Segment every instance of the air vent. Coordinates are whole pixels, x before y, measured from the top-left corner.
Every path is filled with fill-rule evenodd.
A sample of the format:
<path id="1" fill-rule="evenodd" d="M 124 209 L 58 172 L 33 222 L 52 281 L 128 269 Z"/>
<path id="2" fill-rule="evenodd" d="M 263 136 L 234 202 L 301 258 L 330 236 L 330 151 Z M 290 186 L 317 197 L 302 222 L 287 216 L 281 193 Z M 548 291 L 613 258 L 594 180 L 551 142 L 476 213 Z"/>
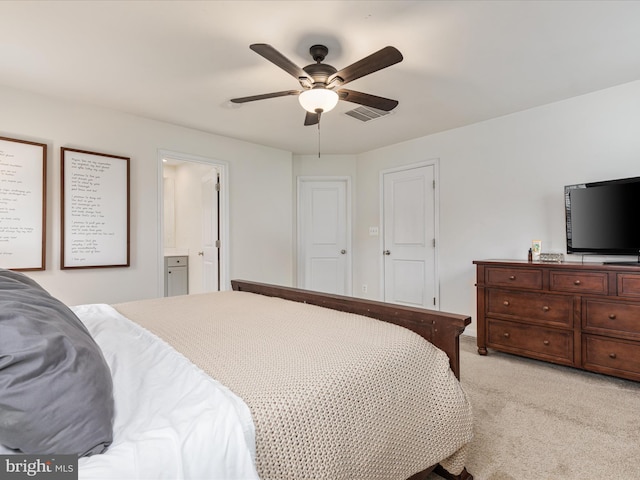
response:
<path id="1" fill-rule="evenodd" d="M 379 118 L 390 114 L 391 112 L 381 110 L 369 107 L 360 106 L 352 110 L 345 112 L 345 114 L 363 122 L 365 122 Z"/>

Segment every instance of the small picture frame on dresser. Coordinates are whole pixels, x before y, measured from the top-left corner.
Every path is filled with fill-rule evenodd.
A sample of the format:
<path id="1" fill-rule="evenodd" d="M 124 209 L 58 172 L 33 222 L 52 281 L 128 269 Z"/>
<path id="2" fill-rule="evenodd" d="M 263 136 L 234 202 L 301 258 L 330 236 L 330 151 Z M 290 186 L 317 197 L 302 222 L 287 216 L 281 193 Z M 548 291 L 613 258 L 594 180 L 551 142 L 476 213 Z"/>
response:
<path id="1" fill-rule="evenodd" d="M 540 256 L 542 247 L 542 241 L 540 240 L 533 240 L 532 243 L 532 256 L 534 261 L 536 261 L 540 260 Z"/>

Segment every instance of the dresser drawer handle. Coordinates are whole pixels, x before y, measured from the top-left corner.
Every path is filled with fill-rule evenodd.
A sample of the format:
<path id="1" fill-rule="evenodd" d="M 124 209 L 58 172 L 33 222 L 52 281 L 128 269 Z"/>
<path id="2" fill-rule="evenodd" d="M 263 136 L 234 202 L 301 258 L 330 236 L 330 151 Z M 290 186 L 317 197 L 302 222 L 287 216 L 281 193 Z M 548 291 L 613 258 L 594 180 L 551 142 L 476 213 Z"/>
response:
<path id="1" fill-rule="evenodd" d="M 611 314 L 607 317 L 612 320 L 615 320 L 616 318 L 616 314 L 612 314 L 614 313 Z"/>
<path id="2" fill-rule="evenodd" d="M 609 356 L 612 359 L 616 359 L 617 357 L 616 353 L 610 353 Z"/>
<path id="3" fill-rule="evenodd" d="M 513 281 L 517 278 L 516 277 L 515 275 L 511 275 L 510 277 L 509 275 L 509 280 Z"/>
<path id="4" fill-rule="evenodd" d="M 543 343 L 546 347 L 547 346 L 550 344 L 550 341 L 548 340 L 544 340 Z"/>
<path id="5" fill-rule="evenodd" d="M 510 333 L 506 332 L 502 335 L 506 338 L 510 338 Z"/>
<path id="6" fill-rule="evenodd" d="M 550 307 L 545 305 L 545 306 L 542 307 L 542 309 L 544 312 L 548 312 L 550 309 Z"/>
<path id="7" fill-rule="evenodd" d="M 504 306 L 509 306 L 510 304 L 511 303 L 507 300 L 504 300 L 503 303 Z"/>
<path id="8" fill-rule="evenodd" d="M 581 281 L 579 280 L 575 280 L 574 283 L 574 285 L 578 286 L 581 285 Z"/>

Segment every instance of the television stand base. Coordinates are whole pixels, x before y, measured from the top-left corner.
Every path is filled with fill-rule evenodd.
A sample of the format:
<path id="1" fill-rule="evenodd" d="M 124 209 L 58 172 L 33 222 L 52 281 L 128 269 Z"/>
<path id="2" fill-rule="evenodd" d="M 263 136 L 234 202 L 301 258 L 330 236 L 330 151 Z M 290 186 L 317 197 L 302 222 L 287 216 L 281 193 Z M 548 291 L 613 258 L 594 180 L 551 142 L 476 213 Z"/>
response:
<path id="1" fill-rule="evenodd" d="M 603 264 L 608 265 L 618 265 L 623 266 L 627 265 L 632 266 L 640 266 L 640 253 L 636 261 L 613 261 L 603 262 Z"/>

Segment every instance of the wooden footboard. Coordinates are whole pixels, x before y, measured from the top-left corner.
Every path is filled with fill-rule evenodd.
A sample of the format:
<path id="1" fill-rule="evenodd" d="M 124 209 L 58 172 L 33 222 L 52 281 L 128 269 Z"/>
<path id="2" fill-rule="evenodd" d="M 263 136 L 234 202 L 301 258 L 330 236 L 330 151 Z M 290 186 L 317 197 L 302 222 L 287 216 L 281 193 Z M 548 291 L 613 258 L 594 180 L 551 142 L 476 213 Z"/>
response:
<path id="1" fill-rule="evenodd" d="M 439 465 L 429 468 L 409 478 L 408 480 L 427 480 L 431 472 L 435 472 L 439 476 L 446 480 L 473 480 L 473 476 L 469 474 L 466 468 L 458 475 L 452 475 Z"/>
<path id="2" fill-rule="evenodd" d="M 398 325 L 412 330 L 445 352 L 449 357 L 451 367 L 456 377 L 460 379 L 459 346 L 459 336 L 470 323 L 471 319 L 467 316 L 392 304 L 344 296 L 335 295 L 241 280 L 231 280 L 232 288 L 237 291 L 241 291 L 282 298 L 288 300 L 320 306 L 336 310 L 362 315 Z"/>

